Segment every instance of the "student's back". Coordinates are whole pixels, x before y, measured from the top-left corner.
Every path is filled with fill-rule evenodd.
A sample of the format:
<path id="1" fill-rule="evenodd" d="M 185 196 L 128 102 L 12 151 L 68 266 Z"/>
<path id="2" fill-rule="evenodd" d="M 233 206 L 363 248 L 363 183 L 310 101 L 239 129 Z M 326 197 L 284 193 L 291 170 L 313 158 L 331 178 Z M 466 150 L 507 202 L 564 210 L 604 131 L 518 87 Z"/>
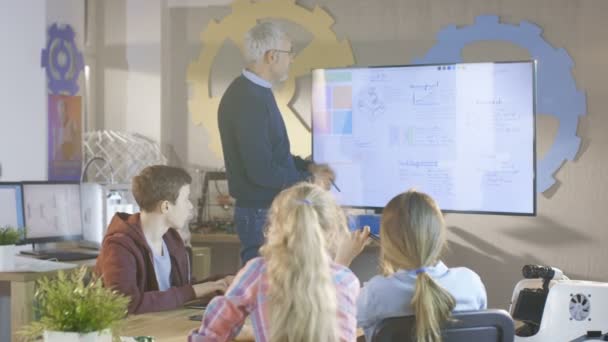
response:
<path id="1" fill-rule="evenodd" d="M 301 183 L 281 192 L 274 200 L 270 209 L 266 243 L 261 250 L 262 257 L 253 259 L 239 272 L 225 296 L 216 297 L 208 306 L 203 318 L 202 326 L 190 336 L 190 342 L 207 341 L 228 341 L 234 339 L 241 328 L 247 316 L 251 316 L 256 342 L 272 341 L 317 342 L 356 341 L 356 300 L 359 290 L 359 281 L 349 269 L 333 261 L 332 256 L 337 249 L 337 241 L 348 234 L 343 214 L 330 193 L 315 185 Z"/>
<path id="2" fill-rule="evenodd" d="M 425 194 L 414 191 L 409 191 L 392 198 L 382 212 L 380 236 L 380 264 L 383 274 L 373 278 L 364 285 L 357 304 L 358 325 L 365 329 L 366 337 L 370 339 L 375 327 L 385 318 L 390 317 L 412 315 L 416 315 L 415 337 L 418 342 L 441 342 L 441 327 L 450 317 L 453 311 L 481 310 L 486 308 L 486 291 L 478 275 L 466 268 L 449 269 L 440 259 L 446 245 L 446 229 L 442 214 L 434 200 Z"/>
<path id="3" fill-rule="evenodd" d="M 194 341 L 227 341 L 233 339 L 244 321 L 249 315 L 252 324 L 255 341 L 270 341 L 270 328 L 274 323 L 266 318 L 270 317 L 269 298 L 269 280 L 267 263 L 262 256 L 249 261 L 238 274 L 226 295 L 222 297 L 218 297 L 208 305 L 202 324 L 206 327 L 203 334 L 192 339 Z M 332 281 L 336 289 L 336 301 L 338 305 L 337 315 L 338 327 L 338 338 L 342 341 L 352 341 L 356 340 L 355 317 L 356 300 L 360 284 L 357 277 L 346 267 L 332 262 L 331 267 Z"/>
<path id="4" fill-rule="evenodd" d="M 365 283 L 357 303 L 357 318 L 358 326 L 364 329 L 369 341 L 376 326 L 382 319 L 390 317 L 414 315 L 415 313 L 411 305 L 412 300 L 415 292 L 416 278 L 415 272 L 400 270 L 388 276 L 379 275 L 372 278 L 369 282 Z M 487 307 L 486 290 L 479 276 L 473 271 L 465 267 L 449 268 L 441 261 L 428 269 L 427 273 L 454 298 L 456 304 L 453 311 L 468 311 L 484 309 Z"/>

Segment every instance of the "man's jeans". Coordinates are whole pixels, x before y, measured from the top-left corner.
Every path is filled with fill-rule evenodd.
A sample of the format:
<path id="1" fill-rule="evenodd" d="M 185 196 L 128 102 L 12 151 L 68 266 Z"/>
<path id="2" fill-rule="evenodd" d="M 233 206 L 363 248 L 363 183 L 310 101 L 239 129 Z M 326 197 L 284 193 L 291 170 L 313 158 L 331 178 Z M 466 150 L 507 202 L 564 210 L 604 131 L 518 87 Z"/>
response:
<path id="1" fill-rule="evenodd" d="M 259 256 L 259 249 L 265 242 L 264 231 L 266 224 L 268 209 L 250 208 L 235 207 L 234 218 L 235 225 L 241 244 L 240 256 L 242 265 L 245 265 L 249 260 Z"/>

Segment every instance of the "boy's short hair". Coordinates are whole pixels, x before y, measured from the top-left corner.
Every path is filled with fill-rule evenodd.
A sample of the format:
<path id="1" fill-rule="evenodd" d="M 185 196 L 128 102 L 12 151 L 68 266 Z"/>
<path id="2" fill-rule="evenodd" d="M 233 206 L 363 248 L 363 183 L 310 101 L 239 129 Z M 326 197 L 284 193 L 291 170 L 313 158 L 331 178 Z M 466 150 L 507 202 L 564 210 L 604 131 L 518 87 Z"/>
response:
<path id="1" fill-rule="evenodd" d="M 154 165 L 145 168 L 136 176 L 132 179 L 132 192 L 136 202 L 142 211 L 150 212 L 155 210 L 158 203 L 165 200 L 174 203 L 179 195 L 180 189 L 185 185 L 191 184 L 192 178 L 184 169 L 180 168 L 162 165 Z"/>

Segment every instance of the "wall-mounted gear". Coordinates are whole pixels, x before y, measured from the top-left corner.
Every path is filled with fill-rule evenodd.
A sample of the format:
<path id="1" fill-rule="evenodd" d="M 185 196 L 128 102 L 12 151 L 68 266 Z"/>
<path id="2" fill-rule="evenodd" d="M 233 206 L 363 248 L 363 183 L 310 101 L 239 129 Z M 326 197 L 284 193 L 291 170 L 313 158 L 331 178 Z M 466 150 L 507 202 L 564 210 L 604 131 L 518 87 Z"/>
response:
<path id="1" fill-rule="evenodd" d="M 58 95 L 76 95 L 79 90 L 78 80 L 80 73 L 84 67 L 84 62 L 83 55 L 78 49 L 75 40 L 75 33 L 73 29 L 70 25 L 59 25 L 55 23 L 48 28 L 47 47 L 42 51 L 41 58 L 41 66 L 45 68 L 47 77 L 48 87 L 48 93 Z"/>
<path id="2" fill-rule="evenodd" d="M 212 96 L 210 86 L 211 66 L 223 42 L 228 39 L 234 42 L 238 47 L 242 47 L 245 33 L 262 19 L 280 19 L 295 23 L 310 32 L 314 39 L 301 51 L 297 54 L 291 67 L 289 77 L 279 92 L 275 93 L 278 105 L 283 115 L 288 132 L 291 137 L 292 148 L 294 154 L 309 155 L 311 146 L 310 128 L 305 125 L 299 115 L 289 104 L 294 96 L 296 87 L 296 78 L 308 74 L 315 68 L 343 67 L 355 64 L 350 44 L 345 40 L 339 41 L 331 28 L 334 21 L 326 11 L 317 6 L 311 11 L 295 4 L 295 0 L 271 0 L 260 2 L 252 2 L 248 0 L 236 0 L 232 5 L 232 13 L 220 21 L 211 21 L 201 34 L 202 48 L 199 58 L 189 66 L 187 80 L 192 91 L 189 100 L 189 108 L 194 124 L 205 126 L 210 148 L 220 159 L 222 155 L 217 120 L 217 110 L 221 95 Z"/>
<path id="3" fill-rule="evenodd" d="M 473 25 L 458 28 L 453 25 L 447 26 L 437 34 L 437 44 L 430 49 L 424 58 L 414 59 L 414 63 L 422 64 L 429 63 L 462 62 L 462 48 L 472 43 L 493 40 L 509 42 L 528 50 L 532 58 L 538 61 L 537 68 L 537 112 L 555 116 L 559 121 L 559 127 L 557 135 L 550 149 L 537 165 L 537 192 L 543 192 L 550 188 L 555 182 L 554 175 L 565 161 L 574 159 L 579 149 L 581 141 L 577 134 L 577 128 L 579 117 L 586 114 L 586 102 L 585 93 L 577 88 L 571 70 L 574 62 L 564 49 L 556 49 L 543 39 L 541 28 L 527 21 L 523 21 L 518 25 L 499 23 L 499 16 L 478 16 Z"/>

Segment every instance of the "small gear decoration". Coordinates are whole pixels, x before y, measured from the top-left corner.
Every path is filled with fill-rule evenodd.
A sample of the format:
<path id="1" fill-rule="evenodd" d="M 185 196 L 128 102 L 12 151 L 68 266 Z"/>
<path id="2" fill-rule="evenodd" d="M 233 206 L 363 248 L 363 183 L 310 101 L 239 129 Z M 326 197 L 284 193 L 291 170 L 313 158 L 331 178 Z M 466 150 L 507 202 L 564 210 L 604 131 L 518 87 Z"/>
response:
<path id="1" fill-rule="evenodd" d="M 500 23 L 498 15 L 477 16 L 473 25 L 458 28 L 453 25 L 447 26 L 437 34 L 437 44 L 430 49 L 425 57 L 413 61 L 418 64 L 442 63 L 447 61 L 454 62 L 462 62 L 462 49 L 467 45 L 475 42 L 493 40 L 509 42 L 528 50 L 533 59 L 537 60 L 537 112 L 553 115 L 559 120 L 559 127 L 557 135 L 550 149 L 538 165 L 536 178 L 537 186 L 537 192 L 543 192 L 547 190 L 556 182 L 554 175 L 565 161 L 574 159 L 579 149 L 581 141 L 576 132 L 579 118 L 586 114 L 586 100 L 585 93 L 577 89 L 571 70 L 574 64 L 572 59 L 564 49 L 556 49 L 543 38 L 541 28 L 527 21 L 523 21 L 518 25 Z"/>
<path id="2" fill-rule="evenodd" d="M 222 153 L 217 120 L 217 111 L 221 95 L 212 96 L 210 86 L 211 66 L 221 46 L 226 39 L 233 41 L 238 47 L 242 47 L 245 33 L 262 19 L 283 19 L 299 25 L 311 33 L 314 39 L 302 50 L 298 52 L 290 69 L 289 78 L 275 95 L 290 136 L 305 137 L 291 140 L 293 154 L 309 155 L 311 146 L 310 129 L 296 112 L 289 105 L 294 96 L 296 87 L 296 78 L 309 74 L 313 68 L 326 68 L 350 66 L 354 64 L 354 59 L 349 42 L 345 40 L 339 41 L 331 28 L 334 22 L 333 18 L 324 10 L 317 6 L 311 11 L 295 4 L 295 0 L 271 0 L 259 2 L 252 2 L 248 0 L 235 0 L 232 5 L 232 13 L 218 22 L 212 20 L 200 36 L 203 46 L 199 58 L 189 66 L 187 80 L 191 90 L 189 101 L 189 110 L 194 124 L 198 125 L 203 124 L 207 132 L 209 148 L 218 158 L 222 158 Z"/>
<path id="3" fill-rule="evenodd" d="M 54 94 L 71 95 L 75 95 L 79 92 L 78 80 L 80 73 L 84 67 L 84 62 L 83 55 L 78 49 L 75 40 L 75 33 L 73 29 L 70 25 L 59 25 L 55 23 L 48 28 L 48 37 L 46 49 L 43 50 L 41 56 L 41 66 L 46 69 L 48 88 L 49 93 Z"/>

